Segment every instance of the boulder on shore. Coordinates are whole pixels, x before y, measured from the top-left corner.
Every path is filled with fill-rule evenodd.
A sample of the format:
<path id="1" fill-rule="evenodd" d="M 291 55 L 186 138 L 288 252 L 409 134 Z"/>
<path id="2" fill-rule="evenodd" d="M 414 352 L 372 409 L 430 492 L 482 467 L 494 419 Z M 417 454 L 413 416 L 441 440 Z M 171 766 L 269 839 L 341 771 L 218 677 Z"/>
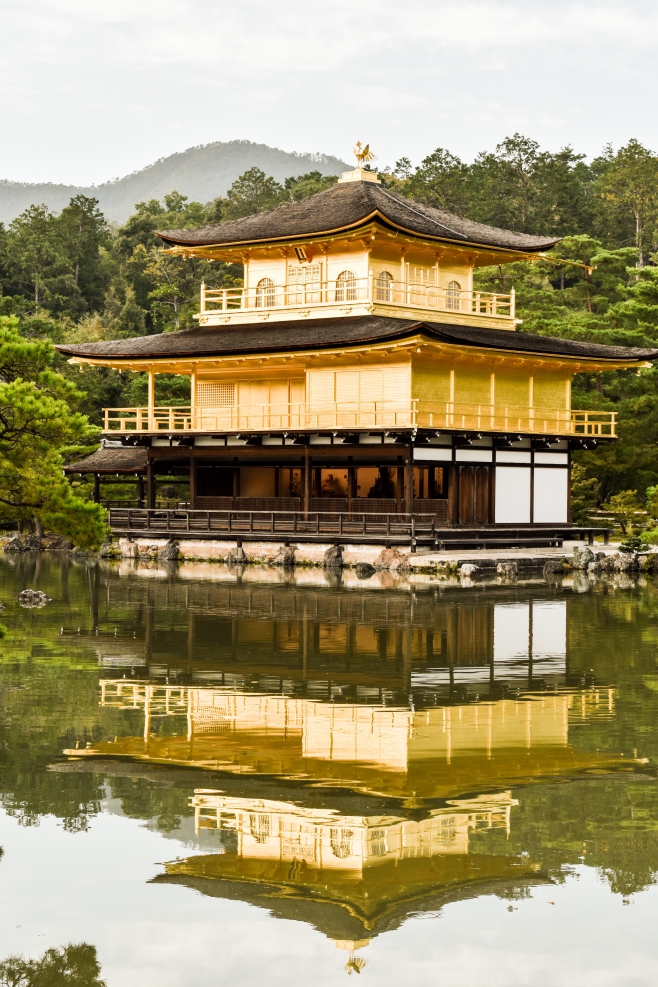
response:
<path id="1" fill-rule="evenodd" d="M 572 565 L 575 570 L 586 570 L 590 563 L 596 561 L 596 558 L 593 552 L 588 547 L 580 548 L 574 548 Z"/>
<path id="2" fill-rule="evenodd" d="M 620 572 L 634 571 L 639 569 L 639 558 L 636 552 L 623 553 L 625 552 L 619 552 L 614 559 L 614 567 L 615 571 Z"/>
<path id="3" fill-rule="evenodd" d="M 276 566 L 288 568 L 294 567 L 295 563 L 295 558 L 296 546 L 282 545 L 278 550 L 276 554 L 272 559 L 270 564 Z"/>
<path id="4" fill-rule="evenodd" d="M 331 547 L 325 551 L 323 559 L 323 568 L 343 568 L 343 549 L 341 545 L 331 546 Z"/>
<path id="5" fill-rule="evenodd" d="M 386 569 L 390 569 L 402 558 L 398 550 L 393 548 L 388 548 L 382 550 L 378 556 L 374 560 L 373 565 L 376 570 Z"/>
<path id="6" fill-rule="evenodd" d="M 158 558 L 163 561 L 177 561 L 179 554 L 179 545 L 177 541 L 171 538 L 164 546 L 159 549 L 158 554 Z"/>

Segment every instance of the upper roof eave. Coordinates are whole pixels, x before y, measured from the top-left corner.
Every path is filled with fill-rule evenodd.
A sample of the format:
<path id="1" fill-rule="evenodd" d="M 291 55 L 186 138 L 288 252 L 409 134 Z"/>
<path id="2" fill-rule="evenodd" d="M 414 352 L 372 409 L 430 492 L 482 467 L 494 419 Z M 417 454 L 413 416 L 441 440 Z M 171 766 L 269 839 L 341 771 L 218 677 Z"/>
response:
<path id="1" fill-rule="evenodd" d="M 329 236 L 356 230 L 375 219 L 395 230 L 420 239 L 519 253 L 535 253 L 553 247 L 560 237 L 541 237 L 493 227 L 444 212 L 370 183 L 354 182 L 333 187 L 301 201 L 284 204 L 276 209 L 202 228 L 154 231 L 165 243 L 190 249 L 200 247 L 228 249 Z"/>
<path id="2" fill-rule="evenodd" d="M 561 241 L 559 237 L 534 246 L 514 247 L 486 243 L 482 240 L 460 239 L 418 232 L 392 221 L 378 210 L 374 211 L 351 224 L 300 234 L 293 234 L 219 242 L 178 240 L 169 235 L 178 231 L 154 231 L 155 235 L 172 246 L 190 249 L 203 248 L 209 250 L 232 250 L 276 243 L 300 243 L 355 232 L 373 222 L 377 222 L 391 230 L 418 239 L 440 243 L 447 243 L 468 247 L 491 250 L 501 253 L 525 254 L 536 253 L 550 249 Z"/>

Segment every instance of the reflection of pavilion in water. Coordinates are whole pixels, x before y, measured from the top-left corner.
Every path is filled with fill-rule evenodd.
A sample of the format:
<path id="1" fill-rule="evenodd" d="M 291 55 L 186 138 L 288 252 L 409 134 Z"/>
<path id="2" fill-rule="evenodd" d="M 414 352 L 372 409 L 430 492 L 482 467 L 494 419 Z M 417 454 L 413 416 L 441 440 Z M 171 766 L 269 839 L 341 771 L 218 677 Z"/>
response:
<path id="1" fill-rule="evenodd" d="M 425 706 L 334 700 L 191 684 L 171 684 L 122 678 L 101 681 L 101 704 L 140 718 L 141 733 L 66 751 L 69 757 L 97 762 L 101 758 L 224 772 L 225 784 L 241 787 L 237 794 L 197 788 L 192 800 L 198 830 L 216 831 L 217 851 L 170 862 L 155 882 L 181 884 L 211 896 L 251 903 L 279 917 L 309 923 L 350 952 L 350 965 L 358 964 L 353 951 L 383 931 L 400 926 L 411 913 L 435 911 L 450 901 L 520 888 L 545 880 L 537 864 L 525 856 L 512 856 L 487 843 L 490 833 L 509 833 L 513 805 L 511 786 L 615 768 L 620 762 L 613 757 L 578 749 L 569 739 L 573 724 L 614 715 L 614 691 L 600 688 L 519 694 L 515 697 Z M 264 785 L 291 792 L 289 800 L 262 797 Z"/>
<path id="2" fill-rule="evenodd" d="M 394 812 L 375 816 L 346 815 L 327 809 L 310 809 L 294 803 L 252 798 L 234 798 L 217 791 L 199 789 L 192 798 L 197 828 L 217 831 L 220 852 L 196 856 L 166 864 L 166 872 L 155 881 L 183 884 L 214 896 L 239 898 L 272 910 L 277 916 L 307 921 L 348 950 L 359 948 L 380 932 L 397 926 L 413 911 L 430 910 L 457 899 L 541 880 L 538 866 L 524 857 L 482 853 L 469 854 L 469 833 L 497 829 L 509 832 L 511 807 L 516 804 L 509 791 L 457 800 L 427 812 L 422 819 L 407 818 Z"/>
<path id="3" fill-rule="evenodd" d="M 613 713 L 613 690 L 593 688 L 571 692 L 521 695 L 517 698 L 419 708 L 352 702 L 324 702 L 306 697 L 240 692 L 221 688 L 169 685 L 122 679 L 101 682 L 101 703 L 105 706 L 139 710 L 144 716 L 144 733 L 65 752 L 74 757 L 108 757 L 256 775 L 267 775 L 334 785 L 411 800 L 452 797 L 467 791 L 489 790 L 546 777 L 571 774 L 613 762 L 611 758 L 577 749 L 569 743 L 570 722 Z M 163 721 L 170 718 L 171 726 L 165 728 Z"/>
<path id="4" fill-rule="evenodd" d="M 330 696 L 337 682 L 362 698 L 413 692 L 417 702 L 424 694 L 461 696 L 499 695 L 507 688 L 553 688 L 565 685 L 570 676 L 568 652 L 568 602 L 565 598 L 503 599 L 472 593 L 450 598 L 419 594 L 354 591 L 338 593 L 287 588 L 210 586 L 205 595 L 190 592 L 182 626 L 179 611 L 172 617 L 166 606 L 159 607 L 160 593 L 146 594 L 142 606 L 135 609 L 140 624 L 128 637 L 103 635 L 93 641 L 103 666 L 143 669 L 149 679 L 180 677 L 200 681 L 218 682 L 238 690 L 252 688 L 255 682 L 264 691 L 292 691 L 299 688 Z"/>

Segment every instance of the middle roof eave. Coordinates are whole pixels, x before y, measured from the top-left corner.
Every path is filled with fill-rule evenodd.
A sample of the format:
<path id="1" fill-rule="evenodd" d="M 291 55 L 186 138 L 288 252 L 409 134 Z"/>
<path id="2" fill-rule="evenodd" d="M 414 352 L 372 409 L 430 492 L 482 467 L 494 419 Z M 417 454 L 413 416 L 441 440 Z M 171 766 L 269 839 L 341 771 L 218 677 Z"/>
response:
<path id="1" fill-rule="evenodd" d="M 378 316 L 362 316 L 350 318 L 329 318 L 306 321 L 296 320 L 265 325 L 260 323 L 235 327 L 206 328 L 97 343 L 60 345 L 56 348 L 68 357 L 117 362 L 247 356 L 259 353 L 268 354 L 334 349 L 397 341 L 418 334 L 446 344 L 501 351 L 599 361 L 603 363 L 639 363 L 658 358 L 658 349 L 613 346 L 485 328 L 443 324 Z"/>

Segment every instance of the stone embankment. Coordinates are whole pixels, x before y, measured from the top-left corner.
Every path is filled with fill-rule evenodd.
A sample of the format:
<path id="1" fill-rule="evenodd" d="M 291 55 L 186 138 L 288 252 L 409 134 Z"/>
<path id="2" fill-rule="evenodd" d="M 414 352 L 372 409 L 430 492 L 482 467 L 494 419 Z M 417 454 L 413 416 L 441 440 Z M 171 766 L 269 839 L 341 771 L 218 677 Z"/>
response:
<path id="1" fill-rule="evenodd" d="M 481 551 L 468 553 L 442 552 L 415 554 L 408 549 L 384 548 L 380 545 L 285 544 L 269 542 L 202 541 L 155 538 L 123 538 L 107 543 L 96 553 L 73 548 L 70 542 L 59 536 L 11 536 L 0 545 L 7 553 L 15 553 L 38 550 L 66 551 L 81 558 L 128 559 L 145 562 L 221 562 L 231 565 L 266 565 L 286 568 L 312 566 L 331 569 L 353 568 L 362 579 L 380 570 L 403 573 L 415 572 L 442 575 L 451 575 L 470 580 L 495 576 L 498 580 L 513 581 L 521 575 L 555 577 L 575 572 L 586 573 L 593 577 L 617 573 L 637 573 L 658 574 L 658 552 L 624 552 L 611 550 L 595 552 L 589 547 L 574 546 L 572 555 L 563 554 L 558 549 Z"/>

